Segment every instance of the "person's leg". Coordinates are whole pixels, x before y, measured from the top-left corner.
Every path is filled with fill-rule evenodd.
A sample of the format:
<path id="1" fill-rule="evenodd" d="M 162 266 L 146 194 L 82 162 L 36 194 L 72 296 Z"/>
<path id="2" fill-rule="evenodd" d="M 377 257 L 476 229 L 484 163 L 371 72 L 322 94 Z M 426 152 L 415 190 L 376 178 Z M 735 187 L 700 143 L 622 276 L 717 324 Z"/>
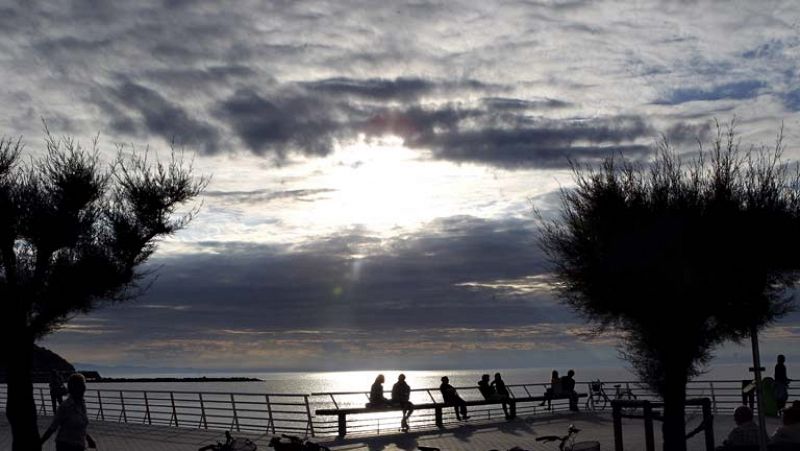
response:
<path id="1" fill-rule="evenodd" d="M 58 406 L 56 396 L 52 395 L 51 394 L 51 400 L 52 406 L 53 412 L 54 416 Z"/>
<path id="2" fill-rule="evenodd" d="M 469 417 L 467 413 L 467 406 L 465 402 L 466 401 L 460 400 L 460 406 L 462 418 L 464 420 L 468 419 Z"/>
<path id="3" fill-rule="evenodd" d="M 459 420 L 463 419 L 461 418 L 460 409 L 459 405 L 454 405 L 454 411 L 457 418 L 457 420 L 461 421 Z"/>

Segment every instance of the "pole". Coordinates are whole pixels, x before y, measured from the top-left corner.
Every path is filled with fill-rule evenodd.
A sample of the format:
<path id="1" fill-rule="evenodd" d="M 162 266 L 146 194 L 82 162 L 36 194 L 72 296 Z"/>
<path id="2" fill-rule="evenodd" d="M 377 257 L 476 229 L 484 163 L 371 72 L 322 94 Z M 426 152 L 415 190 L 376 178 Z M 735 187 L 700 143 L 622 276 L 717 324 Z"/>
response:
<path id="1" fill-rule="evenodd" d="M 757 329 L 754 327 L 751 328 L 751 336 L 753 360 L 753 367 L 756 386 L 755 393 L 758 410 L 759 440 L 759 451 L 767 451 L 766 436 L 766 427 L 763 406 L 761 376 L 761 368 L 760 357 L 757 333 Z"/>

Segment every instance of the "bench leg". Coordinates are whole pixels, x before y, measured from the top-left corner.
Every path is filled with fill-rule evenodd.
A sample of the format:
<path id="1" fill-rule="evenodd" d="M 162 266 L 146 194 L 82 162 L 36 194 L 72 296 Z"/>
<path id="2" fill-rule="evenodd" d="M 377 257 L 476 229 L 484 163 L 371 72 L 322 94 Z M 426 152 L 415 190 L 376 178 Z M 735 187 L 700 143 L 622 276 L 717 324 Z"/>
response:
<path id="1" fill-rule="evenodd" d="M 339 414 L 338 417 L 338 436 L 343 438 L 346 434 L 346 415 L 344 414 Z"/>
<path id="2" fill-rule="evenodd" d="M 510 402 L 509 405 L 509 419 L 513 419 L 516 418 L 516 403 L 514 402 Z"/>
<path id="3" fill-rule="evenodd" d="M 435 422 L 437 427 L 441 428 L 445 427 L 443 425 L 443 421 L 442 408 L 440 407 L 436 407 L 435 410 Z"/>

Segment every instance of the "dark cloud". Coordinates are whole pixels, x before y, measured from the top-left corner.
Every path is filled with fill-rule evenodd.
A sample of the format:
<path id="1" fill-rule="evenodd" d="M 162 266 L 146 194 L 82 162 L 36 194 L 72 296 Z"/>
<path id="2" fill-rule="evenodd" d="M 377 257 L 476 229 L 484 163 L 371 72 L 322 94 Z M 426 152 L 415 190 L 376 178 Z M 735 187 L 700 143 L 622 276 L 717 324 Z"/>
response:
<path id="1" fill-rule="evenodd" d="M 767 84 L 760 80 L 744 80 L 742 81 L 734 82 L 717 85 L 706 88 L 682 88 L 674 90 L 665 98 L 658 100 L 653 103 L 674 105 L 694 101 L 712 101 L 728 99 L 737 100 L 747 99 L 756 97 Z"/>
<path id="2" fill-rule="evenodd" d="M 548 294 L 515 289 L 515 284 L 528 277 L 540 275 L 545 271 L 532 220 L 489 221 L 470 217 L 454 217 L 435 221 L 420 233 L 396 238 L 386 242 L 356 230 L 296 247 L 268 246 L 246 243 L 204 243 L 201 253 L 160 258 L 152 264 L 159 268 L 159 278 L 143 298 L 128 306 L 108 310 L 104 316 L 115 324 L 107 325 L 146 334 L 153 333 L 180 336 L 182 330 L 250 329 L 261 330 L 347 328 L 375 332 L 399 327 L 437 330 L 443 327 L 512 327 L 517 325 L 574 320 L 564 308 L 554 305 Z M 161 308 L 136 308 L 137 305 L 165 306 Z M 492 286 L 499 280 L 506 281 L 500 286 Z"/>
<path id="3" fill-rule="evenodd" d="M 800 89 L 797 89 L 790 91 L 783 96 L 783 102 L 786 108 L 792 111 L 800 111 Z"/>
<path id="4" fill-rule="evenodd" d="M 96 102 L 108 116 L 111 127 L 118 133 L 136 134 L 142 131 L 159 136 L 170 142 L 174 140 L 178 145 L 184 145 L 206 154 L 217 152 L 219 148 L 220 136 L 217 128 L 205 121 L 196 118 L 180 105 L 172 102 L 153 89 L 130 81 L 124 81 L 117 86 L 105 89 L 102 94 L 96 94 Z"/>
<path id="5" fill-rule="evenodd" d="M 325 194 L 337 191 L 333 189 L 304 189 L 277 191 L 262 189 L 264 190 L 236 191 L 206 191 L 202 194 L 206 197 L 221 198 L 226 202 L 244 203 L 249 204 L 270 202 L 275 200 L 286 199 L 290 199 L 302 202 L 309 202 L 320 199 Z"/>
<path id="6" fill-rule="evenodd" d="M 359 98 L 382 99 L 413 98 L 426 90 L 441 89 L 438 84 L 417 79 L 405 81 L 335 79 L 289 87 L 274 95 L 262 94 L 254 89 L 240 90 L 218 107 L 218 116 L 228 123 L 250 149 L 259 154 L 270 153 L 281 158 L 293 151 L 313 155 L 325 155 L 331 152 L 335 141 L 355 139 L 359 134 L 374 137 L 393 135 L 401 137 L 407 147 L 431 150 L 436 158 L 462 162 L 472 162 L 511 168 L 546 167 L 566 167 L 569 158 L 599 159 L 620 151 L 635 157 L 647 151 L 647 147 L 638 143 L 639 139 L 652 137 L 657 133 L 644 119 L 632 116 L 621 116 L 604 118 L 551 120 L 527 115 L 526 110 L 561 108 L 569 106 L 568 102 L 552 99 L 484 98 L 476 104 L 453 102 L 428 107 L 416 102 L 392 106 L 385 103 L 367 104 L 358 102 Z"/>

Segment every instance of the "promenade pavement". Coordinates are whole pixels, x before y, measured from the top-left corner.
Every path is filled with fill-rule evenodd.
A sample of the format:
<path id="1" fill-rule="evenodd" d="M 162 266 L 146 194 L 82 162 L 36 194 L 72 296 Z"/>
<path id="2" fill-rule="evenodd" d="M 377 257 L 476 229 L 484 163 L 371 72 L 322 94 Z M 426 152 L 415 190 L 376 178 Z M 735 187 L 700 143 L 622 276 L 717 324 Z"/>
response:
<path id="1" fill-rule="evenodd" d="M 558 414 L 550 417 L 522 418 L 506 423 L 467 424 L 442 430 L 432 429 L 418 430 L 407 433 L 385 433 L 380 435 L 356 436 L 341 439 L 317 437 L 313 440 L 338 451 L 394 451 L 398 450 L 413 451 L 419 446 L 437 447 L 443 451 L 452 450 L 504 450 L 517 446 L 530 450 L 557 450 L 556 444 L 545 444 L 534 441 L 537 436 L 562 434 L 571 423 L 581 429 L 578 440 L 595 440 L 601 442 L 601 450 L 614 450 L 612 422 L 609 415 L 588 413 Z M 90 431 L 97 441 L 99 451 L 195 451 L 200 447 L 223 439 L 223 432 L 155 426 L 124 424 L 94 421 L 90 426 Z M 643 421 L 624 420 L 624 438 L 626 450 L 644 450 L 644 436 Z M 714 425 L 717 446 L 721 443 L 734 423 L 730 415 L 716 415 Z M 0 450 L 11 450 L 11 434 L 4 414 L 0 423 Z M 247 437 L 256 442 L 260 451 L 272 450 L 267 445 L 271 437 L 265 434 L 233 433 L 237 437 Z M 704 450 L 703 433 L 688 441 L 689 450 Z M 660 425 L 655 423 L 656 449 L 660 449 Z M 768 419 L 768 431 L 773 431 L 778 424 L 778 419 Z M 44 451 L 55 451 L 55 445 L 52 439 L 44 447 Z M 49 423 L 49 418 L 40 418 L 40 427 L 43 431 Z"/>

